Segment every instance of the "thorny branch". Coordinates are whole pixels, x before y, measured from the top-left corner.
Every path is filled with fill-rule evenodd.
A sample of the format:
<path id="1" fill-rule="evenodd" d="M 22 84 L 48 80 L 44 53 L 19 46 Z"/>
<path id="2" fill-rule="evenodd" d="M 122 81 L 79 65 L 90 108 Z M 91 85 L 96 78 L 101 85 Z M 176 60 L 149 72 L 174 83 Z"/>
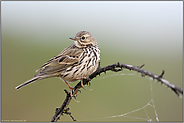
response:
<path id="1" fill-rule="evenodd" d="M 128 69 L 134 71 L 136 71 L 141 74 L 142 77 L 147 76 L 151 77 L 151 78 L 155 79 L 162 84 L 164 84 L 173 91 L 174 91 L 177 96 L 179 96 L 179 94 L 183 94 L 183 90 L 180 88 L 172 84 L 168 81 L 164 79 L 163 80 L 164 71 L 164 69 L 160 75 L 156 75 L 148 71 L 141 69 L 144 65 L 144 64 L 140 66 L 135 66 L 124 64 L 118 62 L 118 63 L 106 66 L 102 68 L 100 66 L 97 70 L 97 71 L 90 75 L 88 78 L 84 79 L 83 80 L 83 85 L 85 85 L 95 77 L 98 75 L 99 75 L 104 72 L 105 73 L 110 70 L 116 72 L 123 71 L 123 69 Z M 67 108 L 72 98 L 69 93 L 65 90 L 64 90 L 67 95 L 65 100 L 60 108 L 56 108 L 55 114 L 52 119 L 51 122 L 57 122 L 57 120 L 59 120 L 61 115 L 66 114 L 70 115 L 70 116 L 74 122 L 75 121 L 77 120 L 73 118 L 70 112 L 68 112 L 69 108 Z M 79 91 L 80 91 L 81 86 L 81 82 L 80 82 L 74 87 L 73 91 L 73 95 L 74 95 Z"/>

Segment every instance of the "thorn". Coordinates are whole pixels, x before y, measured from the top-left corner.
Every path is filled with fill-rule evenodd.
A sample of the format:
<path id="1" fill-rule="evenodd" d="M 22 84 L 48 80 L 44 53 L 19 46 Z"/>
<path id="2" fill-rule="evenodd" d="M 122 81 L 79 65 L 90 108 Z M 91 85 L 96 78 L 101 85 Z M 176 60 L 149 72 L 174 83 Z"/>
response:
<path id="1" fill-rule="evenodd" d="M 118 61 L 117 65 L 118 63 L 118 67 L 120 67 L 120 63 Z"/>
<path id="2" fill-rule="evenodd" d="M 137 67 L 141 68 L 146 65 L 144 64 L 140 65 L 142 66 L 137 66 Z"/>
<path id="3" fill-rule="evenodd" d="M 161 75 L 158 76 L 158 78 L 162 78 L 165 72 L 163 69 Z"/>
<path id="4" fill-rule="evenodd" d="M 59 110 L 58 106 L 55 111 L 55 113 Z"/>
<path id="5" fill-rule="evenodd" d="M 178 97 L 179 95 L 179 93 L 175 90 L 177 89 L 171 88 L 175 93 Z"/>
<path id="6" fill-rule="evenodd" d="M 66 94 L 69 94 L 67 90 L 65 88 L 64 90 Z"/>
<path id="7" fill-rule="evenodd" d="M 106 74 L 106 71 L 103 72 Z"/>
<path id="8" fill-rule="evenodd" d="M 160 82 L 161 86 L 163 83 L 161 80 L 157 80 L 157 84 L 158 83 Z"/>
<path id="9" fill-rule="evenodd" d="M 141 73 L 141 76 L 144 77 L 145 77 L 145 74 Z"/>

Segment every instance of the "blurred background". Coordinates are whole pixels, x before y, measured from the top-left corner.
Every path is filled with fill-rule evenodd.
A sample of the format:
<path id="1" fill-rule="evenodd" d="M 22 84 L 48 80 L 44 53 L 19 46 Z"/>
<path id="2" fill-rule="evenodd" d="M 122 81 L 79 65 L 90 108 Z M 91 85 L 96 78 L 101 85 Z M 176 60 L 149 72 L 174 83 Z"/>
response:
<path id="1" fill-rule="evenodd" d="M 101 67 L 119 62 L 137 66 L 145 64 L 144 69 L 156 74 L 161 74 L 162 70 L 165 70 L 164 78 L 173 84 L 183 88 L 182 72 L 183 34 L 183 2 L 179 1 L 175 2 L 168 1 L 156 2 L 123 2 L 125 1 L 113 2 L 108 1 L 98 2 L 73 1 L 67 2 L 63 1 L 53 2 L 33 2 L 21 1 L 17 2 L 9 1 L 3 1 L 1 4 L 1 54 L 2 61 L 1 98 L 1 120 L 17 120 L 41 122 L 50 121 L 54 114 L 56 107 L 60 107 L 65 98 L 64 88 L 69 91 L 68 86 L 58 78 L 51 78 L 38 81 L 19 90 L 15 90 L 16 86 L 36 75 L 35 71 L 52 57 L 58 54 L 65 48 L 75 43 L 68 37 L 73 37 L 78 32 L 84 30 L 91 32 L 95 37 L 101 50 Z M 150 81 L 148 77 L 142 78 L 140 74 L 127 70 L 118 73 L 110 72 L 104 73 L 91 81 L 91 87 L 85 86 L 93 91 L 86 91 L 81 89 L 82 93 L 79 93 L 77 99 L 79 103 L 72 100 L 69 106 L 74 117 L 79 121 L 146 121 L 144 120 L 125 117 L 109 118 L 104 117 L 114 116 L 133 111 L 146 105 L 152 99 L 154 100 L 156 111 L 160 121 L 174 122 L 179 122 L 183 121 L 183 99 L 178 97 L 169 89 L 165 86 L 155 81 Z M 146 110 L 152 121 L 156 121 L 153 107 L 147 107 Z M 132 117 L 147 118 L 144 110 L 128 115 Z M 60 121 L 72 121 L 68 115 L 63 115 Z M 70 84 L 74 86 L 79 82 L 75 82 Z M 152 82 L 152 92 L 150 86 Z"/>

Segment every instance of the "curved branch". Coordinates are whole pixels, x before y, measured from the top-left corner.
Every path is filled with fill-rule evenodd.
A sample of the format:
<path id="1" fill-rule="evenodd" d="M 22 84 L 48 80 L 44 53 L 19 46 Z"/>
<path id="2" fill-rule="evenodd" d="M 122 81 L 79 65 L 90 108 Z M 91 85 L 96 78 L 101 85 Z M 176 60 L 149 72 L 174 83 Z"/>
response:
<path id="1" fill-rule="evenodd" d="M 117 62 L 119 63 L 109 65 L 102 68 L 100 66 L 97 70 L 97 71 L 90 75 L 88 78 L 84 79 L 83 80 L 83 85 L 85 85 L 89 83 L 92 79 L 98 75 L 99 75 L 104 72 L 105 73 L 110 70 L 116 72 L 123 71 L 123 69 L 128 69 L 134 71 L 136 71 L 141 74 L 142 77 L 147 76 L 151 77 L 151 78 L 155 79 L 162 84 L 164 84 L 168 87 L 173 91 L 174 91 L 177 96 L 179 96 L 179 94 L 183 94 L 183 90 L 180 88 L 172 84 L 168 81 L 164 79 L 163 80 L 164 70 L 162 71 L 161 75 L 157 75 L 145 70 L 141 69 L 144 65 L 144 64 L 140 66 L 135 66 L 124 64 Z M 57 122 L 58 119 L 59 121 L 60 116 L 64 114 L 70 114 L 70 117 L 74 120 L 72 121 L 76 121 L 71 115 L 71 113 L 66 112 L 68 111 L 67 108 L 72 98 L 69 93 L 65 90 L 65 91 L 67 94 L 66 98 L 61 107 L 60 108 L 56 108 L 56 110 L 55 114 L 52 119 L 51 122 Z M 73 95 L 74 95 L 79 91 L 82 86 L 81 87 L 81 82 L 80 82 L 74 87 L 73 91 Z"/>

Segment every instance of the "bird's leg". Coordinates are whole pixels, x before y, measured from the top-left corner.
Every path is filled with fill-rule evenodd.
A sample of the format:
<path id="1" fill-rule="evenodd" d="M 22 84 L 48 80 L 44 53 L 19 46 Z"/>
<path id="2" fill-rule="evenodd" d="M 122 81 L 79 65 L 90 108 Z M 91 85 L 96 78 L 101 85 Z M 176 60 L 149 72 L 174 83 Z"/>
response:
<path id="1" fill-rule="evenodd" d="M 73 98 L 76 96 L 73 96 L 72 92 L 73 94 L 73 90 L 74 88 L 69 85 L 69 83 L 65 81 L 66 85 L 67 84 L 71 91 L 70 90 L 70 95 L 73 100 L 77 102 L 81 102 L 76 100 Z M 77 93 L 76 92 L 76 94 L 77 94 Z"/>
<path id="2" fill-rule="evenodd" d="M 67 84 L 71 91 L 70 93 L 71 97 L 73 97 L 73 93 L 72 95 L 73 91 L 74 88 L 69 85 L 68 82 L 65 81 L 66 85 Z"/>

